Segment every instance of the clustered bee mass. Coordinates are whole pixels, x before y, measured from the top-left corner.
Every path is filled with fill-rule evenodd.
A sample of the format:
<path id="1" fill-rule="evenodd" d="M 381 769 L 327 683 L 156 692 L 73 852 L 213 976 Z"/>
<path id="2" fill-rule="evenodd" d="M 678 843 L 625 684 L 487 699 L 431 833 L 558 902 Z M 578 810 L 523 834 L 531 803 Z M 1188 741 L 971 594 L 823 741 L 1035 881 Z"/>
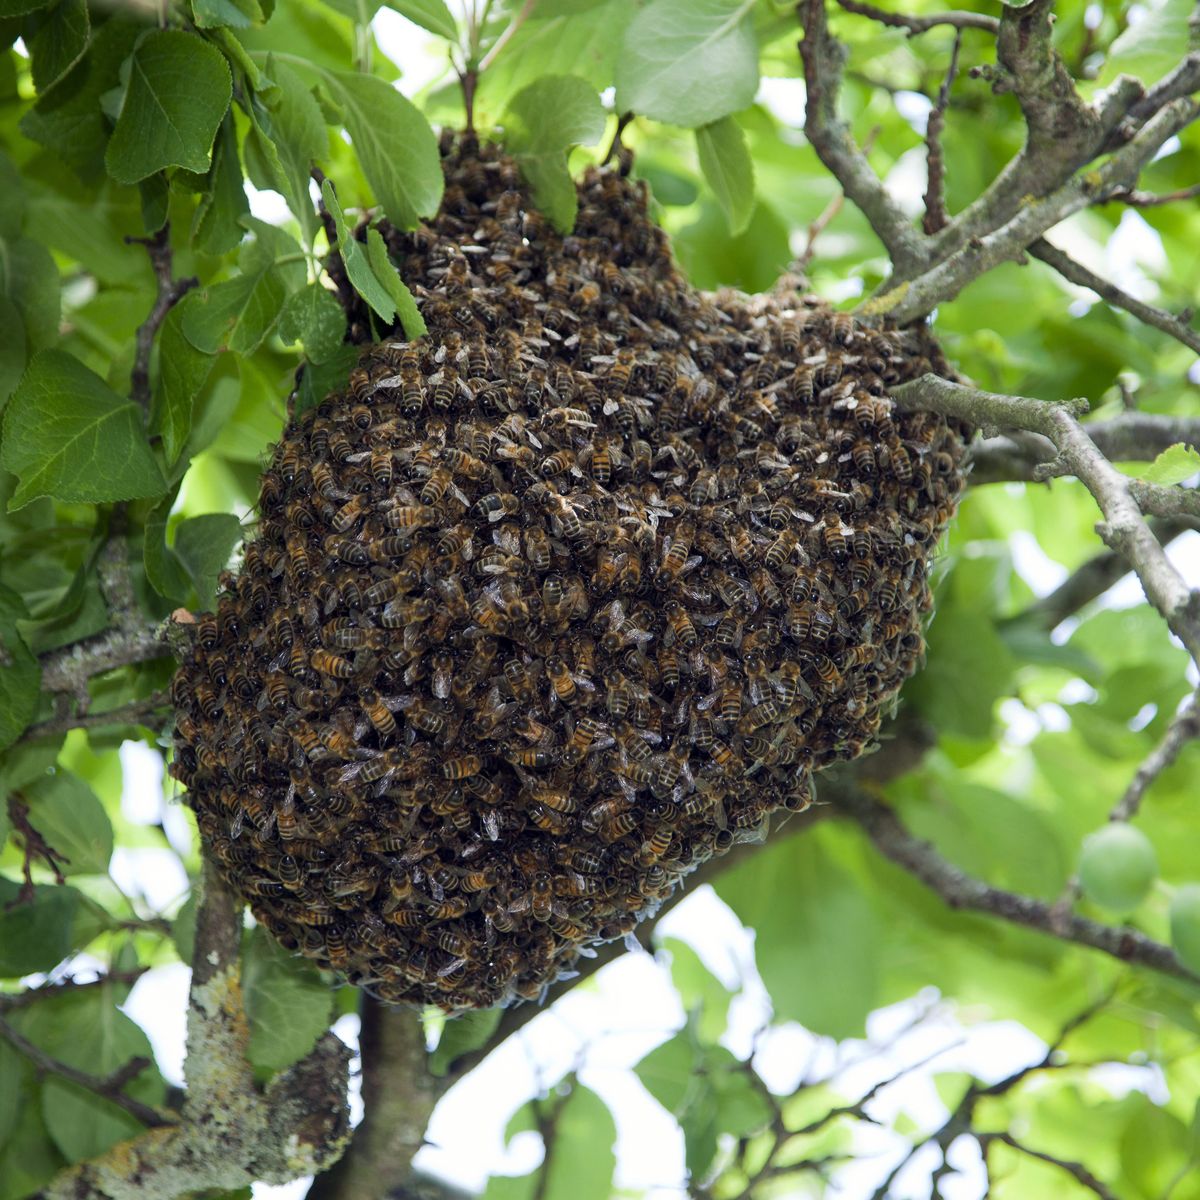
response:
<path id="1" fill-rule="evenodd" d="M 260 525 L 173 684 L 178 713 L 175 764 L 211 856 L 279 941 L 390 1002 L 438 1005 L 449 1012 L 536 997 L 595 943 L 625 936 L 701 862 L 763 832 L 771 812 L 810 805 L 813 772 L 869 748 L 884 710 L 921 658 L 929 557 L 963 486 L 964 428 L 927 413 L 899 413 L 887 387 L 945 364 L 921 334 L 873 331 L 792 288 L 761 297 L 700 293 L 683 279 L 627 163 L 585 172 L 574 232 L 560 237 L 533 206 L 511 158 L 465 135 L 443 138 L 446 197 L 433 224 L 386 237 L 428 325 L 428 336 L 406 342 L 399 330 L 365 349 L 345 388 L 292 419 L 261 482 Z"/>

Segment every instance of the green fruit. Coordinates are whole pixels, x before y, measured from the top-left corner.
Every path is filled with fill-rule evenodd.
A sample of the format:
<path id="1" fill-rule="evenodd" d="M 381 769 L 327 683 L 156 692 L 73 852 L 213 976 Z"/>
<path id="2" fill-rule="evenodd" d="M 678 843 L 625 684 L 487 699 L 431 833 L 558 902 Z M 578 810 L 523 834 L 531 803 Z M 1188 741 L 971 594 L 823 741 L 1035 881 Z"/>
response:
<path id="1" fill-rule="evenodd" d="M 1079 871 L 1080 882 L 1087 896 L 1101 906 L 1119 912 L 1129 912 L 1138 906 L 1147 895 L 1158 873 L 1156 855 L 1148 838 L 1140 831 L 1126 824 L 1117 823 L 1108 825 L 1087 837 L 1084 841 Z"/>
<path id="2" fill-rule="evenodd" d="M 1181 962 L 1192 972 L 1200 974 L 1200 884 L 1189 884 L 1179 888 L 1172 899 L 1169 912 L 1172 945 Z"/>

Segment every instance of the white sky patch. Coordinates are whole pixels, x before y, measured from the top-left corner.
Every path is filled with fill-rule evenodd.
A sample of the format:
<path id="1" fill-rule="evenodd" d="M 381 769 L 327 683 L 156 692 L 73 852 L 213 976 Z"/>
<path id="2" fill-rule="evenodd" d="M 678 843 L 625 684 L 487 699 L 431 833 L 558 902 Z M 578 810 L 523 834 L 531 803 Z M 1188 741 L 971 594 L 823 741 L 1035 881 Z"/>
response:
<path id="1" fill-rule="evenodd" d="M 253 1183 L 251 1189 L 253 1200 L 303 1200 L 312 1182 L 313 1177 L 307 1176 L 283 1185 L 273 1185 L 261 1183 Z"/>
<path id="2" fill-rule="evenodd" d="M 113 879 L 125 894 L 135 899 L 142 899 L 154 913 L 169 911 L 186 895 L 189 885 L 187 875 L 178 856 L 171 849 L 147 847 L 135 848 L 116 846 L 110 862 L 110 872 Z"/>
<path id="3" fill-rule="evenodd" d="M 167 1082 L 180 1087 L 184 1081 L 183 1068 L 186 1045 L 186 1019 L 191 970 L 180 962 L 151 969 L 135 983 L 128 999 L 122 1007 L 123 1011 L 143 1029 L 152 1044 L 156 1063 Z"/>
<path id="4" fill-rule="evenodd" d="M 1037 715 L 1016 699 L 1011 697 L 1001 701 L 999 708 L 999 715 L 1004 727 L 1002 738 L 1005 744 L 1012 747 L 1019 747 L 1029 745 L 1043 729 Z"/>
<path id="5" fill-rule="evenodd" d="M 1024 530 L 1018 530 L 1009 535 L 1008 544 L 1015 570 L 1038 598 L 1053 592 L 1068 576 L 1069 572 L 1064 566 L 1049 557 L 1032 534 Z"/>
<path id="6" fill-rule="evenodd" d="M 161 754 L 142 741 L 125 740 L 118 751 L 122 769 L 121 811 L 124 818 L 134 824 L 153 825 L 162 821 L 164 809 L 163 785 L 164 765 Z"/>
<path id="7" fill-rule="evenodd" d="M 911 218 L 916 218 L 924 212 L 924 195 L 927 184 L 926 156 L 924 147 L 913 147 L 901 155 L 885 178 L 884 182 L 887 192 L 904 213 Z"/>
<path id="8" fill-rule="evenodd" d="M 286 202 L 280 194 L 271 190 L 258 190 L 247 180 L 244 184 L 244 190 L 253 216 L 271 225 L 282 225 L 292 217 Z"/>
<path id="9" fill-rule="evenodd" d="M 898 113 L 920 137 L 926 137 L 928 118 L 934 103 L 928 96 L 917 92 L 902 90 L 893 94 L 893 102 Z"/>
<path id="10" fill-rule="evenodd" d="M 806 109 L 806 86 L 802 78 L 763 76 L 760 80 L 755 102 L 763 106 L 781 124 L 794 129 L 804 128 Z"/>
<path id="11" fill-rule="evenodd" d="M 378 11 L 371 24 L 379 50 L 401 70 L 398 87 L 410 98 L 423 88 L 447 75 L 450 69 L 447 53 L 448 43 L 423 29 L 385 6 Z M 461 5 L 451 2 L 451 9 L 461 13 Z"/>

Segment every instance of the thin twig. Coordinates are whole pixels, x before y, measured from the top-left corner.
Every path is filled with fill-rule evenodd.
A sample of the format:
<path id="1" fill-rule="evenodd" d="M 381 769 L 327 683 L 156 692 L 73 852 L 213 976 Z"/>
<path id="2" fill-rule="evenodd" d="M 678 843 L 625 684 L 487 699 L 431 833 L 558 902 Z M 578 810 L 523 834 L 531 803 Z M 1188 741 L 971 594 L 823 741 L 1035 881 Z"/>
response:
<path id="1" fill-rule="evenodd" d="M 0 1013 L 12 1012 L 62 994 L 104 986 L 119 985 L 132 985 L 148 971 L 150 967 L 140 967 L 134 970 L 109 972 L 90 980 L 79 980 L 70 977 L 53 982 L 27 988 L 20 992 L 0 994 Z"/>
<path id="2" fill-rule="evenodd" d="M 1029 246 L 1029 252 L 1052 268 L 1071 283 L 1088 288 L 1110 304 L 1131 313 L 1145 323 L 1166 333 L 1200 354 L 1200 332 L 1191 328 L 1177 316 L 1163 309 L 1144 303 L 1109 281 L 1091 271 L 1043 238 Z"/>
<path id="3" fill-rule="evenodd" d="M 1082 1164 L 1075 1161 L 1063 1159 L 1035 1149 L 1024 1144 L 1007 1132 L 981 1133 L 976 1136 L 982 1152 L 986 1158 L 990 1146 L 998 1142 L 1002 1143 L 1027 1156 L 1057 1167 L 1073 1177 L 1077 1182 L 1091 1191 L 1102 1200 L 1118 1200 L 1117 1196 Z"/>
<path id="4" fill-rule="evenodd" d="M 945 166 L 941 138 L 951 89 L 957 73 L 962 39 L 961 26 L 955 36 L 950 63 L 936 102 L 928 115 L 925 141 L 927 150 L 927 187 L 924 198 L 925 211 L 922 224 L 923 230 L 928 236 L 944 228 L 947 223 L 944 190 Z"/>
<path id="5" fill-rule="evenodd" d="M 836 217 L 844 206 L 845 196 L 844 190 L 839 189 L 813 221 L 807 227 L 805 249 L 790 267 L 790 273 L 805 274 L 815 254 L 817 238 Z M 876 125 L 868 134 L 863 143 L 862 153 L 867 156 L 882 128 Z"/>
<path id="6" fill-rule="evenodd" d="M 998 32 L 1000 24 L 998 19 L 984 14 L 965 11 L 950 11 L 922 16 L 889 12 L 858 0 L 837 0 L 838 4 L 847 12 L 867 17 L 890 27 L 906 29 L 910 37 L 918 35 L 938 26 L 952 26 L 960 31 L 967 28 L 983 30 L 994 35 Z"/>
<path id="7" fill-rule="evenodd" d="M 161 713 L 171 705 L 169 693 L 165 691 L 157 691 L 150 696 L 100 713 L 89 713 L 85 715 L 66 715 L 50 719 L 28 727 L 20 740 L 25 741 L 66 732 L 72 729 L 106 727 L 129 724 L 140 724 L 152 728 L 160 727 L 161 721 L 150 725 L 146 719 Z"/>
<path id="8" fill-rule="evenodd" d="M 1162 194 L 1133 190 L 1115 195 L 1113 200 L 1132 207 L 1155 207 L 1195 198 L 1200 196 L 1200 183 L 1195 185 Z"/>
<path id="9" fill-rule="evenodd" d="M 1048 632 L 1095 600 L 1132 570 L 1123 555 L 1107 549 L 1089 559 L 1067 577 L 1061 585 L 1003 623 L 1007 626 L 1023 626 L 1036 628 Z M 1164 547 L 1189 528 L 1186 524 L 1176 521 L 1151 521 L 1152 532 Z"/>
<path id="10" fill-rule="evenodd" d="M 197 287 L 199 282 L 196 277 L 174 280 L 172 270 L 172 252 L 169 241 L 170 226 L 168 221 L 156 234 L 149 237 L 125 237 L 126 244 L 140 244 L 146 247 L 156 279 L 157 289 L 155 301 L 147 318 L 138 328 L 135 340 L 136 350 L 131 379 L 131 397 L 148 415 L 151 401 L 149 375 L 150 361 L 155 335 L 170 310 L 193 288 Z"/>
<path id="11" fill-rule="evenodd" d="M 1169 947 L 1132 928 L 1113 926 L 1069 913 L 1063 922 L 1055 922 L 1052 906 L 1044 901 L 991 886 L 969 875 L 941 856 L 931 844 L 909 833 L 892 810 L 857 788 L 843 788 L 836 806 L 856 821 L 883 855 L 929 887 L 952 909 L 981 912 L 1083 946 L 1093 948 L 1124 962 L 1136 963 L 1167 975 L 1200 983 L 1200 979 L 1183 965 Z"/>
<path id="12" fill-rule="evenodd" d="M 1172 765 L 1188 742 L 1200 736 L 1200 709 L 1197 704 L 1197 695 L 1193 694 L 1173 717 L 1159 743 L 1138 767 L 1126 791 L 1109 814 L 1109 820 L 1115 822 L 1132 820 L 1136 816 L 1146 792 L 1163 772 Z"/>
<path id="13" fill-rule="evenodd" d="M 107 1077 L 94 1076 L 55 1059 L 25 1037 L 4 1018 L 0 1016 L 0 1034 L 42 1074 L 56 1076 L 101 1096 L 150 1128 L 161 1128 L 175 1123 L 174 1118 L 126 1094 L 122 1089 L 134 1077 L 151 1064 L 150 1060 L 143 1057 L 134 1058 Z"/>
<path id="14" fill-rule="evenodd" d="M 522 7 L 480 62 L 478 68 L 479 74 L 486 70 L 521 27 L 531 14 L 536 4 L 536 0 L 525 0 Z"/>
<path id="15" fill-rule="evenodd" d="M 1029 430 L 1051 439 L 1057 451 L 1056 459 L 1038 469 L 1044 479 L 1056 474 L 1074 474 L 1092 494 L 1105 518 L 1096 529 L 1108 547 L 1124 555 L 1142 583 L 1148 599 L 1183 643 L 1195 661 L 1200 662 L 1200 603 L 1148 526 L 1130 488 L 1130 479 L 1116 470 L 1078 420 L 1072 406 L 980 391 L 929 374 L 895 389 L 893 395 L 903 408 L 924 408 L 966 420 L 975 425 Z M 1120 421 L 1136 421 L 1142 414 L 1125 414 Z"/>
<path id="16" fill-rule="evenodd" d="M 23 883 L 9 907 L 18 907 L 31 901 L 34 895 L 34 885 L 32 875 L 32 864 L 39 859 L 53 872 L 57 884 L 61 885 L 66 882 L 59 864 L 70 864 L 70 859 L 52 848 L 28 819 L 29 807 L 20 791 L 12 791 L 7 798 L 7 810 L 11 831 L 22 841 L 22 861 Z"/>

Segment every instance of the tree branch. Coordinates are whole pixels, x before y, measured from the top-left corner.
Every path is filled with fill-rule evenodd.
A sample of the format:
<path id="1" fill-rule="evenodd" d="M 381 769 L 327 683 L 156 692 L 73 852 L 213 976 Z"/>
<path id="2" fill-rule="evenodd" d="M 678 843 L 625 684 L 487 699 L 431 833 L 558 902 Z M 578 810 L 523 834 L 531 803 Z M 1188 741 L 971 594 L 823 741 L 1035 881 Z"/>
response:
<path id="1" fill-rule="evenodd" d="M 980 1133 L 976 1135 L 981 1151 L 986 1158 L 990 1146 L 998 1142 L 1002 1143 L 1027 1156 L 1057 1167 L 1068 1174 L 1102 1200 L 1118 1200 L 1117 1196 L 1082 1164 L 1078 1162 L 1059 1158 L 1025 1145 L 1008 1132 Z"/>
<path id="2" fill-rule="evenodd" d="M 1139 766 L 1124 794 L 1108 815 L 1111 822 L 1131 821 L 1136 815 L 1146 792 L 1163 772 L 1172 765 L 1188 742 L 1200 736 L 1200 711 L 1195 692 L 1173 717 L 1159 743 Z"/>
<path id="3" fill-rule="evenodd" d="M 1131 571 L 1130 565 L 1122 554 L 1106 550 L 1090 559 L 1075 571 L 1054 591 L 1041 598 L 1004 623 L 1008 625 L 1028 625 L 1048 632 L 1100 596 Z M 1150 524 L 1154 535 L 1164 547 L 1190 527 L 1183 522 L 1154 521 Z"/>
<path id="4" fill-rule="evenodd" d="M 20 739 L 22 742 L 59 734 L 78 728 L 99 728 L 130 724 L 140 724 L 152 729 L 161 728 L 161 721 L 150 724 L 147 720 L 163 713 L 171 704 L 169 693 L 165 691 L 157 691 L 150 696 L 100 713 L 89 713 L 85 715 L 66 715 L 49 719 L 28 727 Z"/>
<path id="5" fill-rule="evenodd" d="M 1163 309 L 1144 303 L 1109 281 L 1094 273 L 1043 238 L 1034 242 L 1029 248 L 1031 254 L 1045 263 L 1070 282 L 1089 289 L 1113 306 L 1123 309 L 1147 324 L 1164 332 L 1200 355 L 1200 334 L 1177 316 Z"/>
<path id="6" fill-rule="evenodd" d="M 880 853 L 926 885 L 953 909 L 981 912 L 1052 936 L 1100 951 L 1121 961 L 1135 963 L 1176 978 L 1200 983 L 1200 978 L 1186 969 L 1170 948 L 1129 927 L 1109 926 L 1069 912 L 1058 922 L 1050 904 L 1034 898 L 996 888 L 970 876 L 941 856 L 931 844 L 919 839 L 907 831 L 892 810 L 855 787 L 841 789 L 836 806 L 861 826 Z"/>
<path id="7" fill-rule="evenodd" d="M 109 630 L 42 658 L 42 687 L 44 691 L 70 693 L 78 699 L 81 712 L 86 712 L 88 704 L 87 679 L 116 668 L 168 656 L 170 652 L 163 625 L 146 625 L 132 630 Z"/>
<path id="8" fill-rule="evenodd" d="M 889 12 L 858 0 L 837 0 L 839 6 L 848 12 L 866 17 L 890 27 L 906 29 L 910 38 L 940 26 L 950 26 L 960 30 L 971 28 L 995 34 L 999 31 L 1000 23 L 997 19 L 984 14 L 966 11 L 950 11 L 922 16 Z"/>
<path id="9" fill-rule="evenodd" d="M 249 1032 L 241 996 L 239 960 L 242 904 L 206 862 L 197 919 L 188 1018 L 187 1086 L 180 1123 L 154 1130 L 117 1145 L 98 1158 L 66 1168 L 45 1188 L 44 1200 L 173 1200 L 181 1194 L 208 1189 L 238 1189 L 254 1182 L 283 1183 L 321 1170 L 343 1151 L 348 1132 L 347 1088 L 349 1051 L 336 1037 L 327 1033 L 305 1059 L 275 1077 L 261 1093 L 256 1087 L 247 1055 Z"/>
<path id="10" fill-rule="evenodd" d="M 1130 488 L 1130 480 L 1115 469 L 1077 419 L 1070 406 L 980 391 L 929 374 L 893 390 L 893 396 L 902 407 L 926 409 L 961 418 L 975 425 L 1024 429 L 1051 439 L 1057 452 L 1055 459 L 1039 468 L 1043 475 L 1073 473 L 1094 496 L 1105 518 L 1096 529 L 1107 545 L 1125 556 L 1141 582 L 1147 597 L 1196 661 L 1200 663 L 1200 604 L 1147 525 Z M 1113 421 L 1136 423 L 1141 414 L 1131 413 Z"/>
<path id="11" fill-rule="evenodd" d="M 168 222 L 152 237 L 125 237 L 126 244 L 136 243 L 146 246 L 157 283 L 157 295 L 149 315 L 137 330 L 135 359 L 131 379 L 131 399 L 140 406 L 145 414 L 149 413 L 151 401 L 149 371 L 154 339 L 165 317 L 187 292 L 198 285 L 199 281 L 195 276 L 175 281 L 172 270 L 172 252 L 169 242 L 170 226 Z"/>
<path id="12" fill-rule="evenodd" d="M 4 1018 L 0 1016 L 0 1034 L 42 1074 L 54 1075 L 102 1097 L 129 1114 L 148 1127 L 159 1128 L 175 1124 L 172 1117 L 126 1094 L 122 1088 L 150 1064 L 150 1060 L 143 1057 L 135 1057 L 107 1077 L 94 1076 L 51 1057 L 26 1038 Z"/>
<path id="13" fill-rule="evenodd" d="M 941 138 L 950 92 L 957 74 L 962 35 L 961 27 L 955 37 L 949 67 L 936 101 L 928 116 L 925 140 L 927 153 L 927 186 L 924 198 L 925 211 L 922 223 L 924 234 L 934 234 L 947 225 L 947 215 L 944 192 L 945 166 Z"/>
<path id="14" fill-rule="evenodd" d="M 964 245 L 912 279 L 903 279 L 903 272 L 897 267 L 899 282 L 889 281 L 888 289 L 862 303 L 855 312 L 864 317 L 887 317 L 902 325 L 926 316 L 939 304 L 958 295 L 971 281 L 1004 262 L 1017 260 L 1050 228 L 1081 209 L 1107 200 L 1134 185 L 1141 170 L 1166 141 L 1200 115 L 1200 105 L 1189 99 L 1178 99 L 1167 106 L 1146 124 L 1140 133 L 1102 165 L 1073 178 L 1051 193 L 1029 201 L 1027 192 L 1009 220 L 985 235 L 971 238 Z M 960 227 L 958 217 L 942 235 Z"/>
<path id="15" fill-rule="evenodd" d="M 837 114 L 837 98 L 842 70 L 847 58 L 847 49 L 828 33 L 824 0 L 801 0 L 797 7 L 804 29 L 804 36 L 799 45 L 807 89 L 805 133 L 820 159 L 840 183 L 844 192 L 861 210 L 887 250 L 897 270 L 909 269 L 921 260 L 920 237 L 891 197 L 861 151 L 856 147 L 846 124 Z"/>
<path id="16" fill-rule="evenodd" d="M 419 1012 L 390 1007 L 365 994 L 362 998 L 362 1025 L 360 1041 L 364 1119 L 355 1131 L 348 1150 L 331 1169 L 316 1178 L 306 1200 L 383 1200 L 405 1185 L 411 1174 L 411 1162 L 420 1146 L 433 1109 L 444 1091 L 443 1081 L 430 1075 L 424 1031 Z"/>

